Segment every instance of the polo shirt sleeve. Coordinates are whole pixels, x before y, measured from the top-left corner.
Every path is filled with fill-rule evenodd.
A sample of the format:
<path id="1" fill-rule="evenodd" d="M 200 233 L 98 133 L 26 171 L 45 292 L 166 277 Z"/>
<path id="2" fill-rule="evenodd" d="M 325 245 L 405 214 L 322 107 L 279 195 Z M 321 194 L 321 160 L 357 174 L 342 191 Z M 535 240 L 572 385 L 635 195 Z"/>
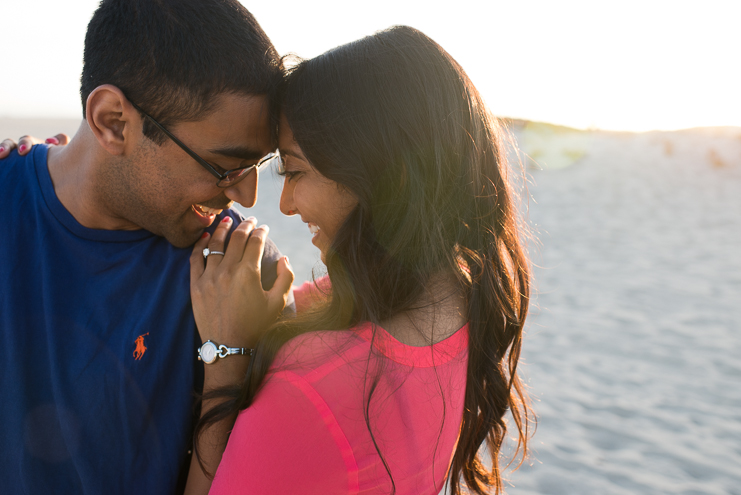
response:
<path id="1" fill-rule="evenodd" d="M 357 491 L 357 467 L 353 453 L 345 436 L 328 406 L 311 385 L 298 375 L 289 371 L 282 371 L 271 375 L 251 406 L 239 414 L 209 493 L 213 495 L 248 493 L 253 494 L 293 493 L 314 494 L 352 493 Z"/>

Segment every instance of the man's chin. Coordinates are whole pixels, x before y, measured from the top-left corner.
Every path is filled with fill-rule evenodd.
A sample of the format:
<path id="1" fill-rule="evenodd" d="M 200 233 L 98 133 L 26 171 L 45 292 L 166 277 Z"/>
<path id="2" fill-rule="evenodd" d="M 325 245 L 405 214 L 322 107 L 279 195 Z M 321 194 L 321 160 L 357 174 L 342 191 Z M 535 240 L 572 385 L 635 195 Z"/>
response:
<path id="1" fill-rule="evenodd" d="M 203 230 L 200 230 L 196 232 L 174 232 L 166 233 L 163 237 L 172 245 L 177 248 L 188 248 L 193 246 L 197 240 L 201 237 Z"/>

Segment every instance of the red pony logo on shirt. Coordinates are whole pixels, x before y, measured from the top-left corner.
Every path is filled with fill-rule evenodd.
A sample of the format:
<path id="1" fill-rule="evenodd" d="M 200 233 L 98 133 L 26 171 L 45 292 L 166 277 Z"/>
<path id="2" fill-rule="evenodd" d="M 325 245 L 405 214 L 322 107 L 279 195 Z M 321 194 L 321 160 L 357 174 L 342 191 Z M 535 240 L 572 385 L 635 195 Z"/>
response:
<path id="1" fill-rule="evenodd" d="M 136 348 L 133 354 L 135 360 L 140 360 L 148 348 L 144 344 L 144 336 L 149 335 L 149 333 L 139 335 L 135 341 Z"/>

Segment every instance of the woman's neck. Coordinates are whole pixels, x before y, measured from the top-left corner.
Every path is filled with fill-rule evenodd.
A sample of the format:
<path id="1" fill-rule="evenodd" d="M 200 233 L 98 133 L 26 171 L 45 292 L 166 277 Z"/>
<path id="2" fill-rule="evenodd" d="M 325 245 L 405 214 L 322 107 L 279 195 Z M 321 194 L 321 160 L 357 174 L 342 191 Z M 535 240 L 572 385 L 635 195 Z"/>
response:
<path id="1" fill-rule="evenodd" d="M 451 273 L 444 273 L 433 277 L 421 296 L 412 308 L 397 314 L 381 322 L 381 326 L 402 343 L 413 346 L 427 346 L 444 340 L 461 328 L 468 320 L 468 305 L 466 297 L 455 274 Z"/>

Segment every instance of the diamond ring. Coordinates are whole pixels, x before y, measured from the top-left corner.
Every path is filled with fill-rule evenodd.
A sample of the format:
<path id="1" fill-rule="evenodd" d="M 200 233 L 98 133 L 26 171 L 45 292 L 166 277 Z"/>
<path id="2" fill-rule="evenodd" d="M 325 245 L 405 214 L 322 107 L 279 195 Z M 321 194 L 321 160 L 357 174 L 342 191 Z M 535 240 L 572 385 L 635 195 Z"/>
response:
<path id="1" fill-rule="evenodd" d="M 205 248 L 203 251 L 203 256 L 205 260 L 209 255 L 225 255 L 225 253 L 220 251 L 213 251 L 208 249 L 210 248 Z"/>

